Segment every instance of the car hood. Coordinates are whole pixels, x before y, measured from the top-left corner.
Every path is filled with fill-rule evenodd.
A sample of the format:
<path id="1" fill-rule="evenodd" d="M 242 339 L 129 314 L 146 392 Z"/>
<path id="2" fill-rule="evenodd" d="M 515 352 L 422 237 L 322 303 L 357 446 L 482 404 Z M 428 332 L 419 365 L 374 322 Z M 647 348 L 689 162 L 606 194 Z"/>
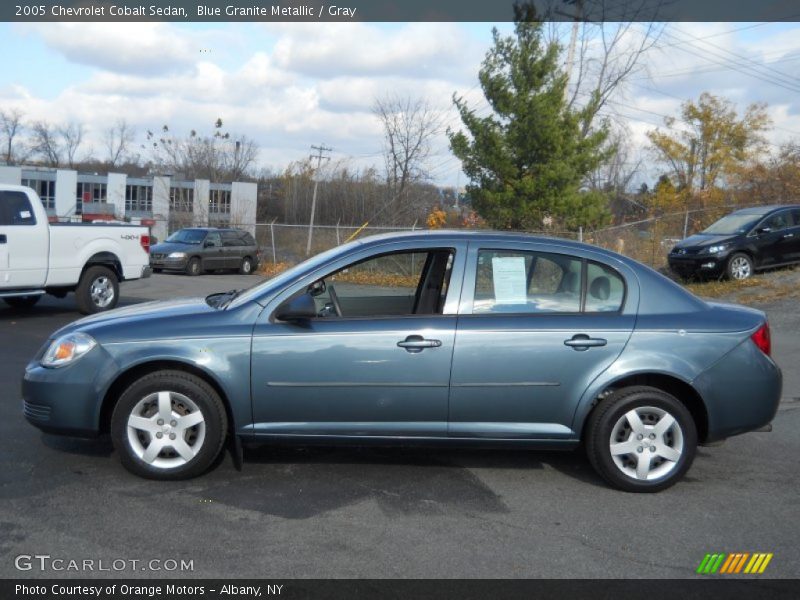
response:
<path id="1" fill-rule="evenodd" d="M 182 317 L 186 317 L 217 312 L 217 309 L 212 307 L 206 302 L 204 297 L 196 297 L 192 298 L 182 298 L 165 301 L 152 301 L 116 309 L 80 319 L 58 330 L 53 336 L 75 331 L 90 333 L 109 328 L 115 328 L 119 326 L 129 327 L 135 324 L 156 319 L 163 320 L 166 324 Z"/>
<path id="2" fill-rule="evenodd" d="M 684 239 L 676 243 L 674 247 L 676 249 L 687 248 L 701 248 L 733 241 L 739 236 L 735 235 L 717 235 L 701 233 L 698 233 Z"/>
<path id="3" fill-rule="evenodd" d="M 164 242 L 154 245 L 150 249 L 151 253 L 159 253 L 168 254 L 172 252 L 185 252 L 192 251 L 201 247 L 200 244 L 192 244 L 176 242 Z"/>

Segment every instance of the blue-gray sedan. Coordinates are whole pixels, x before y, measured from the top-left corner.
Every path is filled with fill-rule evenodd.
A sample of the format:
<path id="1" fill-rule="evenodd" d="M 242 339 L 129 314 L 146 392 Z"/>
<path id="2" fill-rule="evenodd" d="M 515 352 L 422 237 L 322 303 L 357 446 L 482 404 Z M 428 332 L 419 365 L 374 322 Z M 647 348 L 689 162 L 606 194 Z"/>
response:
<path id="1" fill-rule="evenodd" d="M 781 393 L 782 373 L 770 357 L 769 329 L 764 313 L 743 307 L 703 302 L 656 272 L 628 258 L 589 245 L 524 235 L 483 232 L 437 232 L 374 236 L 323 253 L 247 291 L 138 305 L 79 320 L 56 332 L 26 368 L 22 389 L 26 418 L 45 432 L 82 436 L 110 433 L 123 466 L 139 475 L 163 480 L 199 476 L 213 464 L 228 441 L 239 458 L 243 442 L 438 444 L 568 449 L 583 443 L 593 466 L 610 484 L 627 491 L 658 491 L 674 483 L 690 468 L 697 446 L 768 426 L 775 415 Z"/>

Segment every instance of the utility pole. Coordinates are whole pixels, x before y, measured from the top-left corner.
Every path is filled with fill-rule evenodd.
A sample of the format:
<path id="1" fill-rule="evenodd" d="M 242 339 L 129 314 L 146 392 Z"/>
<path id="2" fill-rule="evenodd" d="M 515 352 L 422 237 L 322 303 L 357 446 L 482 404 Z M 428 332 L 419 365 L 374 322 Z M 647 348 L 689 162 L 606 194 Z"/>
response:
<path id="1" fill-rule="evenodd" d="M 312 198 L 312 202 L 308 235 L 306 252 L 306 256 L 309 256 L 311 247 L 317 195 L 318 183 L 318 177 L 317 175 L 323 159 L 328 160 L 330 158 L 323 155 L 332 151 L 333 149 L 322 144 L 318 146 L 311 145 L 311 149 L 317 151 L 317 154 L 310 155 L 310 160 L 317 159 L 317 165 L 314 171 L 314 185 Z"/>
<path id="2" fill-rule="evenodd" d="M 565 4 L 574 4 L 577 12 L 573 15 L 556 10 L 556 13 L 565 16 L 572 17 L 573 21 L 569 46 L 566 60 L 565 69 L 567 76 L 567 84 L 564 90 L 564 96 L 565 102 L 568 98 L 569 90 L 568 90 L 573 68 L 575 52 L 579 27 L 579 22 L 583 20 L 583 0 L 565 0 Z"/>

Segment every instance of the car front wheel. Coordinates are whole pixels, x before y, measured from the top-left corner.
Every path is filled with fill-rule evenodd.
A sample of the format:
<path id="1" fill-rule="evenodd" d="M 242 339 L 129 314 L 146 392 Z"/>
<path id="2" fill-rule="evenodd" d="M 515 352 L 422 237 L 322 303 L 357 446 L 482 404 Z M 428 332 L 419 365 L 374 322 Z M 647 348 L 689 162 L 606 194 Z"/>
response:
<path id="1" fill-rule="evenodd" d="M 754 268 L 753 261 L 748 255 L 741 253 L 737 253 L 731 256 L 727 264 L 726 273 L 729 279 L 738 280 L 743 280 L 747 279 L 753 274 Z"/>
<path id="2" fill-rule="evenodd" d="M 191 258 L 186 267 L 186 273 L 191 276 L 197 276 L 203 273 L 203 269 L 201 261 L 198 257 Z"/>
<path id="3" fill-rule="evenodd" d="M 165 370 L 146 375 L 131 384 L 123 393 L 113 411 L 111 423 L 111 436 L 123 466 L 132 473 L 149 479 L 170 480 L 187 479 L 200 475 L 210 468 L 221 453 L 227 430 L 227 416 L 220 397 L 212 387 L 200 378 L 186 372 Z"/>
<path id="4" fill-rule="evenodd" d="M 637 386 L 618 390 L 600 402 L 589 417 L 585 440 L 588 457 L 595 470 L 612 486 L 630 492 L 656 492 L 669 487 L 678 481 L 690 467 L 696 451 L 697 439 L 696 426 L 687 408 L 673 396 L 659 389 L 645 386 Z"/>

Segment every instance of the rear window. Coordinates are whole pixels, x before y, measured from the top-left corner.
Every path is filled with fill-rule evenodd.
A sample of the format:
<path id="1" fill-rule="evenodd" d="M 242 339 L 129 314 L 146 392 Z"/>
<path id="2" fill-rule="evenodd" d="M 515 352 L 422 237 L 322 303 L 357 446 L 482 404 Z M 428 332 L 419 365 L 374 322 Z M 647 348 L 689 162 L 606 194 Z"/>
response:
<path id="1" fill-rule="evenodd" d="M 36 221 L 32 207 L 27 195 L 25 193 L 16 191 L 0 192 L 0 226 L 28 226 L 35 225 Z"/>

